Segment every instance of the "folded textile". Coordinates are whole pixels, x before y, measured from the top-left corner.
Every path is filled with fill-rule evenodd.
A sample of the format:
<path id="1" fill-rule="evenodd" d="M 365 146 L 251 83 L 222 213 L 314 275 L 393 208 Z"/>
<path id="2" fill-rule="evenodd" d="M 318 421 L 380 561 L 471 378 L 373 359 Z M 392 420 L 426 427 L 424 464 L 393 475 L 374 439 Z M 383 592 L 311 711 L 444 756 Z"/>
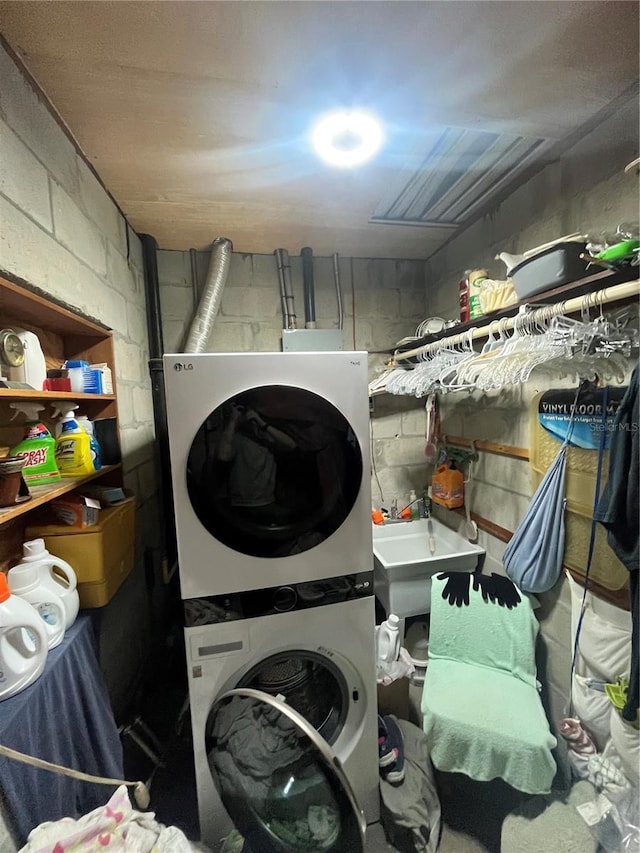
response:
<path id="1" fill-rule="evenodd" d="M 59 821 L 43 823 L 31 831 L 26 844 L 18 853 L 99 853 L 178 853 L 190 853 L 202 847 L 194 847 L 177 827 L 166 827 L 156 822 L 154 812 L 142 813 L 132 808 L 125 786 L 119 786 L 106 804 L 77 819 L 65 818 Z"/>

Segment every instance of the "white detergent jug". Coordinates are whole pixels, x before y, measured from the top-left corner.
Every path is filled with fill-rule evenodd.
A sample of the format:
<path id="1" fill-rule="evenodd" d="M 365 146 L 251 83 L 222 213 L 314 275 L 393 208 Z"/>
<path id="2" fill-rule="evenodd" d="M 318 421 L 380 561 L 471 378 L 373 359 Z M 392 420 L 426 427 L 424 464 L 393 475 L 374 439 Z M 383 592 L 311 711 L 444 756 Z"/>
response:
<path id="1" fill-rule="evenodd" d="M 23 561 L 18 565 L 37 565 L 39 572 L 39 579 L 40 585 L 47 588 L 61 600 L 65 610 L 65 629 L 68 630 L 74 622 L 77 616 L 79 608 L 79 600 L 76 575 L 72 567 L 65 561 L 48 552 L 43 539 L 39 538 L 23 543 Z"/>
<path id="2" fill-rule="evenodd" d="M 396 661 L 400 653 L 401 640 L 399 630 L 400 618 L 394 614 L 389 614 L 388 618 L 376 630 L 376 647 L 377 661 L 380 663 L 386 663 Z"/>
<path id="3" fill-rule="evenodd" d="M 8 698 L 23 690 L 38 678 L 44 669 L 48 651 L 46 634 L 43 621 L 31 604 L 17 596 L 11 595 L 6 576 L 0 572 L 0 701 Z"/>
<path id="4" fill-rule="evenodd" d="M 40 582 L 40 566 L 36 563 L 22 563 L 8 571 L 7 580 L 11 594 L 19 596 L 33 606 L 43 621 L 47 637 L 48 649 L 53 649 L 62 642 L 65 633 L 66 617 L 65 607 L 58 595 L 50 590 L 48 586 Z"/>

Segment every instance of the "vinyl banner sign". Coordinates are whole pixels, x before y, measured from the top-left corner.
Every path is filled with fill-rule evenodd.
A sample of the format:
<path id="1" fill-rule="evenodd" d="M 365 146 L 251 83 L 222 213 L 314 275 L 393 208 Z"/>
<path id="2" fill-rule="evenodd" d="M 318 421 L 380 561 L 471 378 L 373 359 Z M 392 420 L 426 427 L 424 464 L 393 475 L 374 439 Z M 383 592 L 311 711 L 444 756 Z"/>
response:
<path id="1" fill-rule="evenodd" d="M 603 420 L 603 389 L 592 388 L 580 392 L 572 425 L 571 416 L 576 394 L 575 389 L 552 390 L 543 394 L 539 401 L 538 410 L 539 421 L 543 428 L 549 432 L 562 443 L 569 432 L 569 445 L 587 449 L 599 449 L 602 430 L 606 431 L 605 447 L 609 446 L 611 430 L 617 410 L 627 387 L 609 388 L 608 393 L 606 420 Z"/>

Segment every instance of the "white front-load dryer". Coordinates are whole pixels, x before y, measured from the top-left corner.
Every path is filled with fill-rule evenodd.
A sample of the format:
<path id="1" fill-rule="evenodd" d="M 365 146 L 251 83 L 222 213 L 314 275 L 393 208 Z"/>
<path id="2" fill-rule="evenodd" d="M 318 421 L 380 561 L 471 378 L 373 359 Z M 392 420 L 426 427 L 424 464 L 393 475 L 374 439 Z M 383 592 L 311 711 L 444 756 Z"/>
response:
<path id="1" fill-rule="evenodd" d="M 184 599 L 297 583 L 369 570 L 371 566 L 369 419 L 367 389 L 367 354 L 363 352 L 218 353 L 164 355 L 164 376 L 181 591 Z"/>
<path id="2" fill-rule="evenodd" d="M 315 821 L 325 827 L 355 823 L 349 809 L 363 826 L 379 819 L 379 793 L 373 580 L 371 572 L 312 582 L 185 602 L 185 632 L 194 755 L 201 836 L 203 842 L 216 851 L 235 824 L 246 834 L 250 831 L 248 817 L 263 835 L 255 851 L 272 849 L 263 837 L 283 840 L 294 826 L 306 828 Z M 316 751 L 304 730 L 291 733 L 290 722 L 262 703 L 229 694 L 239 688 L 275 704 L 282 703 L 299 714 L 323 746 L 325 777 L 318 788 L 316 772 L 309 769 L 308 751 Z M 338 850 L 343 848 L 329 844 L 317 849 Z M 276 845 L 273 849 L 300 849 Z"/>

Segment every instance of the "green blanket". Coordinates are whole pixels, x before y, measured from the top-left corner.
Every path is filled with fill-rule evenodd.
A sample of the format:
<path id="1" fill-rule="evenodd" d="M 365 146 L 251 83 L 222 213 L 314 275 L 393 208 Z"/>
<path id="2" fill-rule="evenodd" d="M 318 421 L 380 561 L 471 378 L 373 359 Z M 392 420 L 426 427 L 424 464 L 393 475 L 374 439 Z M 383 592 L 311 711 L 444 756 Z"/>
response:
<path id="1" fill-rule="evenodd" d="M 486 781 L 499 777 L 517 789 L 532 794 L 548 793 L 556 770 L 551 750 L 557 742 L 551 733 L 538 693 L 535 668 L 535 643 L 537 623 L 529 601 L 524 594 L 518 606 L 510 610 L 490 601 L 485 602 L 480 592 L 470 589 L 469 606 L 455 607 L 442 599 L 443 582 L 434 577 L 432 587 L 429 663 L 422 699 L 423 724 L 434 765 L 444 771 L 463 773 L 476 780 Z"/>

